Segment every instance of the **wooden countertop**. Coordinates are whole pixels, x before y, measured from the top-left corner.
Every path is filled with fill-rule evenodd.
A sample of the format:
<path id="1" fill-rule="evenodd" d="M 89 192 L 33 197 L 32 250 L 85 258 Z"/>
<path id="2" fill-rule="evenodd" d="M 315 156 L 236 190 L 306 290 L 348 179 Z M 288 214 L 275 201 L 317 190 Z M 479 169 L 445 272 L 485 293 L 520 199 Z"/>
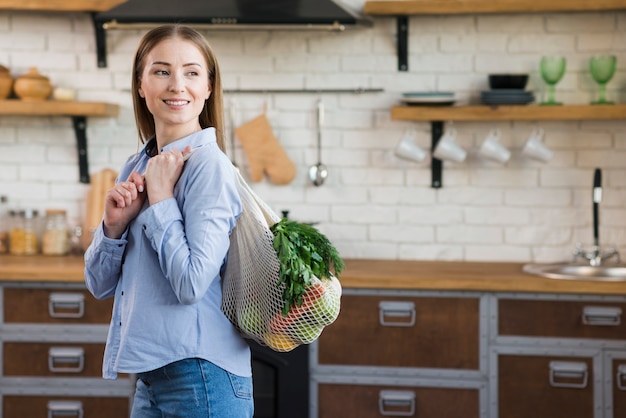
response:
<path id="1" fill-rule="evenodd" d="M 339 279 L 344 288 L 399 289 L 464 291 L 525 292 L 554 293 L 606 294 L 626 295 L 626 282 L 599 282 L 579 280 L 558 280 L 529 275 L 522 272 L 523 263 L 484 262 L 410 261 L 349 259 L 345 260 L 346 266 Z M 0 260 L 0 281 L 63 282 L 82 282 L 84 265 L 82 256 L 55 257 L 51 256 L 17 256 L 1 255 Z"/>

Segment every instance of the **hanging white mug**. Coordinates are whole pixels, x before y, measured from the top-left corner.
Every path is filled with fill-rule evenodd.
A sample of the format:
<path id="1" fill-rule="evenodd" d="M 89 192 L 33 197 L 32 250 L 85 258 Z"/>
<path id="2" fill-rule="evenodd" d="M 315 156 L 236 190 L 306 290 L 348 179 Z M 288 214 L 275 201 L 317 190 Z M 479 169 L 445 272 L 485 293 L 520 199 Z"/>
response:
<path id="1" fill-rule="evenodd" d="M 511 152 L 505 147 L 501 144 L 499 140 L 500 136 L 500 130 L 496 128 L 497 129 L 492 129 L 481 145 L 479 150 L 480 154 L 486 157 L 499 162 L 504 163 L 508 161 L 511 156 Z"/>
<path id="2" fill-rule="evenodd" d="M 439 141 L 433 152 L 433 156 L 442 160 L 448 160 L 458 162 L 462 162 L 466 159 L 467 153 L 456 141 L 456 130 L 453 128 L 449 128 L 444 133 L 439 140 Z"/>
<path id="3" fill-rule="evenodd" d="M 395 155 L 401 158 L 412 161 L 417 162 L 422 162 L 426 157 L 426 153 L 415 141 L 415 130 L 407 130 L 400 140 L 396 146 L 394 151 Z"/>
<path id="4" fill-rule="evenodd" d="M 531 134 L 524 145 L 522 149 L 522 154 L 540 161 L 546 162 L 550 160 L 553 156 L 553 152 L 544 144 L 542 140 L 544 133 L 543 128 L 534 128 Z"/>

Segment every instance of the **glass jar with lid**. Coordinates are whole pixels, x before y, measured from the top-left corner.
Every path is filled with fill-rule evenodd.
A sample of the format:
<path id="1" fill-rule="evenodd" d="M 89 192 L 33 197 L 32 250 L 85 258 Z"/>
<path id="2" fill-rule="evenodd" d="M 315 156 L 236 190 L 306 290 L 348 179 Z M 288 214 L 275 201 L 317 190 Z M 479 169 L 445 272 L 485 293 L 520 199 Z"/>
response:
<path id="1" fill-rule="evenodd" d="M 9 249 L 11 254 L 16 255 L 33 255 L 38 253 L 39 249 L 39 243 L 37 223 L 38 219 L 38 211 L 30 209 L 16 211 L 11 211 L 12 226 L 9 235 Z"/>
<path id="2" fill-rule="evenodd" d="M 70 239 L 66 211 L 61 209 L 47 209 L 46 211 L 44 231 L 42 237 L 42 253 L 45 255 L 66 255 L 69 253 Z"/>

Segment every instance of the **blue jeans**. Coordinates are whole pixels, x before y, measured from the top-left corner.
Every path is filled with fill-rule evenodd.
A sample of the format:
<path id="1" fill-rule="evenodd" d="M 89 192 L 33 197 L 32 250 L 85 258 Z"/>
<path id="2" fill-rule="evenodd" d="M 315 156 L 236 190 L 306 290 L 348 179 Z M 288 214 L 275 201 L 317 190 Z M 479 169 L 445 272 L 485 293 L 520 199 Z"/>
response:
<path id="1" fill-rule="evenodd" d="M 254 408 L 252 382 L 252 378 L 238 376 L 228 372 L 210 362 L 200 359 L 194 358 L 178 361 L 152 371 L 138 374 L 135 395 L 131 414 L 131 418 L 253 418 Z"/>

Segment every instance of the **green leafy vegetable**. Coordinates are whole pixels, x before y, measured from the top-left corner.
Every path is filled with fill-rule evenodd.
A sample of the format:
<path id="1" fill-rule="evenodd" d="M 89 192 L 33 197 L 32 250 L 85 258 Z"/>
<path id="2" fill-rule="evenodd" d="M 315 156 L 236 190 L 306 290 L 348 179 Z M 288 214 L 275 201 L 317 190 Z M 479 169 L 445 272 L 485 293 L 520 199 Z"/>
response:
<path id="1" fill-rule="evenodd" d="M 274 236 L 273 245 L 281 265 L 279 285 L 284 284 L 283 299 L 285 303 L 282 312 L 286 316 L 292 306 L 301 306 L 303 296 L 307 288 L 311 283 L 313 276 L 323 279 L 332 277 L 331 267 L 334 271 L 334 275 L 338 277 L 345 264 L 337 251 L 327 238 L 313 226 L 292 221 L 284 218 L 270 228 Z"/>

